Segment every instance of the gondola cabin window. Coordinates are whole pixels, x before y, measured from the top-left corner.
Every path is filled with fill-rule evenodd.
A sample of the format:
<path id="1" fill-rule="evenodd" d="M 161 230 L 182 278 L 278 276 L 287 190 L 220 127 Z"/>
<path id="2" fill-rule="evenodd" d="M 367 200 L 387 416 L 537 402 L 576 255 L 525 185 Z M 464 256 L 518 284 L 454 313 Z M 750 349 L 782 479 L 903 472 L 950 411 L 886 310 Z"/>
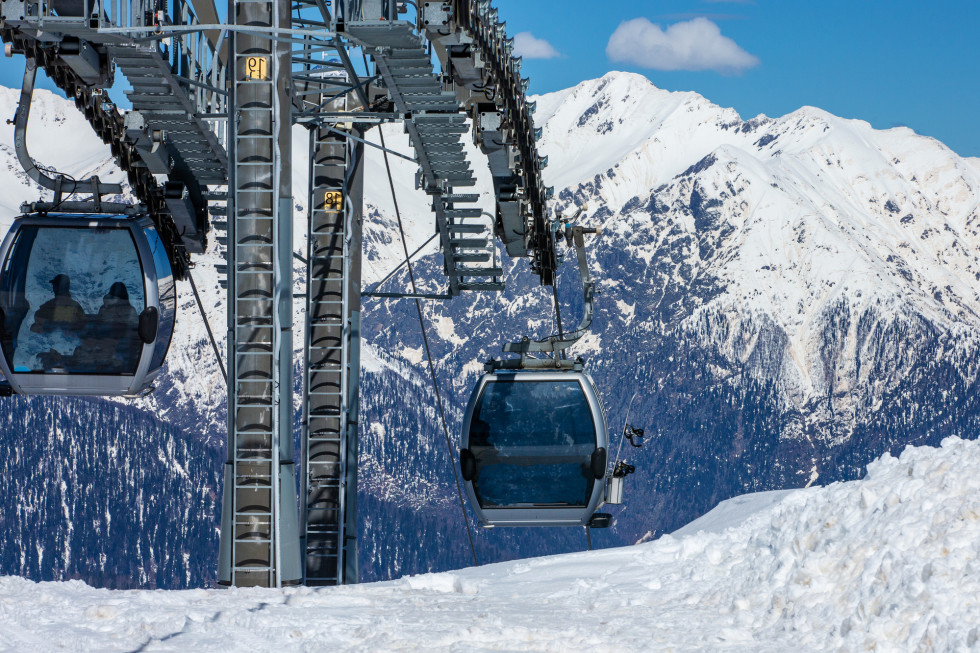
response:
<path id="1" fill-rule="evenodd" d="M 76 228 L 25 226 L 18 234 L 4 268 L 0 300 L 5 312 L 2 345 L 7 364 L 16 373 L 132 375 L 136 373 L 143 345 L 138 330 L 139 316 L 146 306 L 144 277 L 136 245 L 128 228 Z"/>
<path id="2" fill-rule="evenodd" d="M 532 383 L 498 380 L 486 384 L 477 404 L 471 424 L 469 444 L 479 471 L 472 485 L 479 502 L 484 507 L 560 506 L 583 507 L 589 503 L 596 480 L 590 470 L 591 456 L 596 448 L 596 429 L 588 399 L 577 381 L 553 381 Z"/>

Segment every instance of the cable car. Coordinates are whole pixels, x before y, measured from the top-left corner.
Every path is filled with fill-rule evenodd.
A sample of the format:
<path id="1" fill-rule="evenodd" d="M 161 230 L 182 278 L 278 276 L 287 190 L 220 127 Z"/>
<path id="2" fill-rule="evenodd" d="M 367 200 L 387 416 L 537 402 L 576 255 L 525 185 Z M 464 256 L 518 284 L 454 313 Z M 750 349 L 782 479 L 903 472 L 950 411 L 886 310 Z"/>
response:
<path id="1" fill-rule="evenodd" d="M 591 377 L 580 371 L 557 371 L 497 370 L 483 375 L 472 394 L 464 417 L 460 461 L 466 492 L 482 526 L 586 526 L 603 499 L 609 436 L 604 414 Z"/>
<path id="2" fill-rule="evenodd" d="M 162 367 L 173 333 L 176 305 L 174 278 L 165 246 L 149 218 L 144 215 L 43 214 L 35 213 L 17 217 L 0 248 L 0 369 L 16 394 L 76 395 L 138 395 L 149 388 Z"/>

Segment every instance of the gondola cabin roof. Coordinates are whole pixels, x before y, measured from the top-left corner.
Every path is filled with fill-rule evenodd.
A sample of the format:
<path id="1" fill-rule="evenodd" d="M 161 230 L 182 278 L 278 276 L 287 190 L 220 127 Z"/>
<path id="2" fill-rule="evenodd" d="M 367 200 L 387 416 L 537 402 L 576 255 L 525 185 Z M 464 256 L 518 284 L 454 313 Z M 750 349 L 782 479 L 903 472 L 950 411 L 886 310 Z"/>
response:
<path id="1" fill-rule="evenodd" d="M 481 524 L 485 526 L 562 526 L 585 525 L 600 504 L 603 494 L 608 433 L 603 411 L 591 378 L 583 372 L 500 371 L 486 374 L 480 379 L 470 399 L 464 418 L 460 461 L 467 494 Z"/>
<path id="2" fill-rule="evenodd" d="M 15 393 L 24 394 L 86 395 L 134 395 L 146 390 L 160 371 L 170 343 L 176 311 L 175 284 L 166 250 L 150 219 L 143 215 L 29 214 L 16 218 L 0 249 L 0 368 Z"/>

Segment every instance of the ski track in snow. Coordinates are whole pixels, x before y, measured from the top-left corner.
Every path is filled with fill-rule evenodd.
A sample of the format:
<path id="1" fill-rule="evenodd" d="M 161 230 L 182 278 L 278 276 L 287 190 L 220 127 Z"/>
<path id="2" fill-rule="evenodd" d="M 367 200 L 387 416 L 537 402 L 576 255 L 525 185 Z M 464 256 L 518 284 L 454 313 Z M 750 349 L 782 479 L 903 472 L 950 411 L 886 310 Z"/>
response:
<path id="1" fill-rule="evenodd" d="M 0 650 L 184 651 L 188 650 L 335 651 L 796 651 L 968 651 L 980 645 L 980 443 L 949 438 L 940 449 L 909 447 L 898 459 L 887 455 L 871 465 L 864 480 L 778 494 L 765 493 L 732 499 L 676 535 L 629 547 L 540 558 L 371 584 L 331 588 L 252 589 L 165 591 L 114 591 L 91 588 L 80 582 L 36 583 L 15 577 L 0 578 Z"/>

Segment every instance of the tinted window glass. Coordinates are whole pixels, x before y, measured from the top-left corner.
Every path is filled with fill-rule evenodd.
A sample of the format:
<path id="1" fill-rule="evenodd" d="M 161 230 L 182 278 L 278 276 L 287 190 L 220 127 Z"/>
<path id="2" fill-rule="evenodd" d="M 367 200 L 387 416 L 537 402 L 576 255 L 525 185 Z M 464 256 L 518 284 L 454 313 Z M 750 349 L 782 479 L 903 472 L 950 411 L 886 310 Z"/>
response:
<path id="1" fill-rule="evenodd" d="M 137 330 L 138 316 L 145 306 L 143 275 L 134 241 L 128 229 L 26 226 L 21 228 L 4 268 L 0 294 L 0 307 L 3 311 L 3 351 L 13 372 L 100 374 L 135 374 L 142 346 Z"/>
<path id="2" fill-rule="evenodd" d="M 585 506 L 590 499 L 595 480 L 590 471 L 590 458 L 596 447 L 595 425 L 587 397 L 578 381 L 515 381 L 499 380 L 487 384 L 477 403 L 471 424 L 470 443 L 477 465 L 474 489 L 480 504 L 485 507 L 568 506 Z"/>
<path id="3" fill-rule="evenodd" d="M 176 311 L 176 289 L 168 256 L 164 245 L 158 234 L 154 228 L 146 228 L 144 231 L 151 251 L 158 278 L 159 306 L 159 322 L 156 342 L 150 366 L 150 371 L 156 369 L 162 365 L 169 347 L 174 327 Z"/>

